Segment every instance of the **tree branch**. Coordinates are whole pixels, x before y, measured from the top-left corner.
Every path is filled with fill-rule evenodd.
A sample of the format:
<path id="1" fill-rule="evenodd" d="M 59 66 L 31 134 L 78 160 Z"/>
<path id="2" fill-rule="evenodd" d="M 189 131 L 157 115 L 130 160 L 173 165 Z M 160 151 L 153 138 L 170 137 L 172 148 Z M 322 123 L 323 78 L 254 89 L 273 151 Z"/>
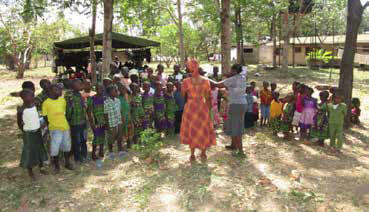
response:
<path id="1" fill-rule="evenodd" d="M 363 7 L 365 10 L 368 6 L 369 8 L 369 1 L 367 1 L 365 5 Z"/>

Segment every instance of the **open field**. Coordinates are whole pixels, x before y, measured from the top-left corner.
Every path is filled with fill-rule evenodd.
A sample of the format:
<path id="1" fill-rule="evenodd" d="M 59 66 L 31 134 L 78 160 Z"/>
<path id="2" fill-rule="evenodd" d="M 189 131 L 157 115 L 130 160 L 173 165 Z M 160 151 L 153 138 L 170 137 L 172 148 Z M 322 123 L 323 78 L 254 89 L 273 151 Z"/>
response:
<path id="1" fill-rule="evenodd" d="M 342 155 L 331 154 L 324 148 L 307 145 L 297 141 L 285 141 L 276 137 L 266 128 L 256 128 L 248 131 L 244 138 L 244 148 L 248 158 L 242 160 L 234 157 L 231 153 L 224 150 L 224 146 L 231 140 L 218 130 L 217 146 L 210 148 L 207 163 L 197 163 L 192 165 L 188 163 L 189 155 L 188 147 L 179 144 L 179 138 L 167 139 L 165 147 L 161 148 L 162 157 L 159 164 L 149 164 L 138 159 L 137 155 L 131 151 L 124 160 L 104 161 L 103 169 L 97 169 L 95 163 L 91 162 L 78 166 L 74 172 L 63 169 L 60 175 L 38 176 L 40 180 L 32 185 L 25 171 L 18 167 L 22 145 L 21 134 L 16 125 L 16 106 L 20 103 L 20 99 L 9 97 L 7 93 L 20 90 L 21 82 L 14 79 L 16 74 L 0 71 L 0 131 L 0 211 L 14 211 L 18 209 L 34 211 L 212 211 L 369 211 L 369 72 L 355 71 L 354 96 L 360 97 L 362 102 L 362 126 L 346 129 L 346 140 Z M 300 81 L 311 86 L 322 84 L 337 85 L 338 70 L 332 70 L 332 80 L 329 80 L 329 70 L 325 69 L 318 71 L 309 70 L 305 67 L 299 67 L 287 72 L 273 71 L 260 71 L 261 77 L 254 77 L 255 67 L 250 67 L 249 80 L 255 80 L 260 87 L 262 80 L 275 81 L 283 96 L 289 92 L 293 81 Z M 48 70 L 27 71 L 25 80 L 33 80 L 37 85 L 42 76 L 51 78 L 55 75 Z"/>

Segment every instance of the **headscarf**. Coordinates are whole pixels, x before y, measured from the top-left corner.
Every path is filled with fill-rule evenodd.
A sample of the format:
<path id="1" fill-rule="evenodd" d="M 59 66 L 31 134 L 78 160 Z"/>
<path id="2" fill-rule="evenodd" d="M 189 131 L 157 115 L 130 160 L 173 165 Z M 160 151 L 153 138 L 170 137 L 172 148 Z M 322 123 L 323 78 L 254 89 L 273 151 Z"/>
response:
<path id="1" fill-rule="evenodd" d="M 192 59 L 188 61 L 186 65 L 187 65 L 187 67 L 191 73 L 193 77 L 197 77 L 200 76 L 199 71 L 199 63 L 194 59 Z"/>

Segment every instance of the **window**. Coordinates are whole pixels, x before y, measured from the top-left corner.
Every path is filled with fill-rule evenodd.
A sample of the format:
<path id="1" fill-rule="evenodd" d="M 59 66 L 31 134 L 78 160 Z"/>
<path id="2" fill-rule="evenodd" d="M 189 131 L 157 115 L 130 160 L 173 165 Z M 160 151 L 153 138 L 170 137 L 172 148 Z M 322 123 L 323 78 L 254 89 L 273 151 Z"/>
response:
<path id="1" fill-rule="evenodd" d="M 302 48 L 300 47 L 295 47 L 294 50 L 295 53 L 301 53 L 302 52 Z"/>
<path id="2" fill-rule="evenodd" d="M 363 46 L 362 49 L 363 52 L 369 52 L 369 46 Z"/>
<path id="3" fill-rule="evenodd" d="M 244 53 L 253 53 L 253 48 L 245 48 L 244 51 Z"/>
<path id="4" fill-rule="evenodd" d="M 309 53 L 314 51 L 314 48 L 308 47 L 306 47 L 305 55 L 307 56 Z"/>
<path id="5" fill-rule="evenodd" d="M 283 48 L 278 48 L 274 51 L 276 51 L 275 54 L 278 55 L 282 55 L 283 53 Z"/>

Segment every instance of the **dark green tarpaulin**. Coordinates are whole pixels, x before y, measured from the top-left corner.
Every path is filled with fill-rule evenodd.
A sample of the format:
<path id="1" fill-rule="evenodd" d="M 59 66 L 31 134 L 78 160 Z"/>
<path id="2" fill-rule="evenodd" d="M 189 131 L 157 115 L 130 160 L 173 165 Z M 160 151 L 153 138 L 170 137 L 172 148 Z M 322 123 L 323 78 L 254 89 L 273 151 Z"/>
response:
<path id="1" fill-rule="evenodd" d="M 112 47 L 116 49 L 140 48 L 160 46 L 160 43 L 142 38 L 129 36 L 113 32 L 112 35 Z M 65 49 L 79 49 L 86 48 L 90 46 L 90 40 L 89 36 L 85 36 L 77 38 L 76 38 L 54 43 L 55 47 Z M 103 35 L 101 32 L 100 34 L 96 34 L 95 43 L 95 45 L 102 45 L 103 41 Z"/>

